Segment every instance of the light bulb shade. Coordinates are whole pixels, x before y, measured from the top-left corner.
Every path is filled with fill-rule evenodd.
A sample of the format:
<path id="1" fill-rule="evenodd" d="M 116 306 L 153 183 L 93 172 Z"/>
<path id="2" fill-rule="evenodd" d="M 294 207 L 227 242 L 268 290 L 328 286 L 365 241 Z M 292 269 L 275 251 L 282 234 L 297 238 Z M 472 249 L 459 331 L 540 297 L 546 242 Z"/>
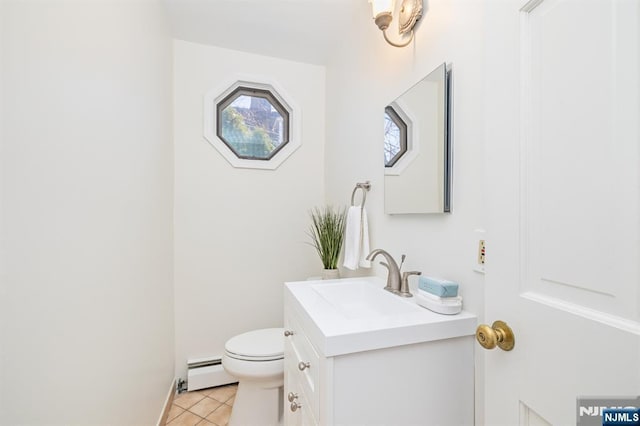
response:
<path id="1" fill-rule="evenodd" d="M 372 6 L 372 10 L 373 18 L 376 18 L 379 14 L 384 13 L 392 14 L 394 10 L 395 0 L 369 0 Z"/>

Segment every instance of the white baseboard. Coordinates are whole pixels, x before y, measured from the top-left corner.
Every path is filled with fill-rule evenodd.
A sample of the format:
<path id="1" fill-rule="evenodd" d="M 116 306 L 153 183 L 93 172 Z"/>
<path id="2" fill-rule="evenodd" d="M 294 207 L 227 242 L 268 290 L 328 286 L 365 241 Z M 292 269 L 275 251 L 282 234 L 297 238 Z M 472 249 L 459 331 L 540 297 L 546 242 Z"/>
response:
<path id="1" fill-rule="evenodd" d="M 167 417 L 172 405 L 175 393 L 176 387 L 176 378 L 172 382 L 169 390 L 166 397 L 164 406 L 157 424 L 157 426 L 165 426 Z"/>

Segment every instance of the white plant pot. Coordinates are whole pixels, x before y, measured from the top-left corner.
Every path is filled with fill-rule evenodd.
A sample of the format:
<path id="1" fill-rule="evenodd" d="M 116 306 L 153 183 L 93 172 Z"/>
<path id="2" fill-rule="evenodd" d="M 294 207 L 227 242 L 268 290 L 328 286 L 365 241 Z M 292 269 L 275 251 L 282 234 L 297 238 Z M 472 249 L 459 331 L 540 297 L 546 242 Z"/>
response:
<path id="1" fill-rule="evenodd" d="M 339 271 L 338 269 L 324 269 L 322 275 L 322 279 L 325 280 L 336 279 L 340 278 Z"/>

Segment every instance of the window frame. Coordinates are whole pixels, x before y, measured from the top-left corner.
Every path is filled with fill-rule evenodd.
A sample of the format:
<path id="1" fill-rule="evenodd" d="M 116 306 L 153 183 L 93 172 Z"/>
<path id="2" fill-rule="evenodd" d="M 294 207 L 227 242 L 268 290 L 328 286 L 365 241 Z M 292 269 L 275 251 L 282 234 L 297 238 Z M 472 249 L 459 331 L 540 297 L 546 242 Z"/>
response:
<path id="1" fill-rule="evenodd" d="M 275 170 L 295 152 L 301 145 L 301 110 L 288 93 L 277 83 L 261 77 L 253 77 L 238 76 L 238 79 L 231 80 L 217 88 L 209 90 L 204 96 L 203 117 L 203 136 L 232 167 L 239 168 L 271 170 Z M 278 104 L 289 116 L 288 134 L 288 142 L 280 145 L 268 159 L 252 157 L 248 158 L 242 158 L 224 141 L 218 135 L 218 125 L 219 119 L 217 106 L 226 99 L 240 86 L 250 90 L 263 91 L 268 91 Z"/>
<path id="2" fill-rule="evenodd" d="M 216 136 L 240 159 L 264 161 L 269 161 L 282 149 L 289 143 L 290 117 L 289 113 L 273 94 L 270 90 L 243 86 L 238 86 L 224 98 L 216 104 Z M 241 96 L 259 97 L 267 100 L 274 109 L 279 113 L 283 120 L 283 132 L 281 144 L 269 153 L 268 157 L 262 157 L 242 155 L 222 136 L 222 112 Z"/>

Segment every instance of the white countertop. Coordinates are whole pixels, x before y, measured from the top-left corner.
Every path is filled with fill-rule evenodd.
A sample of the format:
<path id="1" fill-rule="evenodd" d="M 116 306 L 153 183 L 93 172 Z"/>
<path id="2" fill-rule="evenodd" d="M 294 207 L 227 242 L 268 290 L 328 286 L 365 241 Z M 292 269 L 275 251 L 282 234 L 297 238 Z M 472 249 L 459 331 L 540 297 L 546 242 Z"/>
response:
<path id="1" fill-rule="evenodd" d="M 476 316 L 465 311 L 455 315 L 444 315 L 433 312 L 416 304 L 415 297 L 403 298 L 382 289 L 386 283 L 378 277 L 365 277 L 334 280 L 303 281 L 285 283 L 285 306 L 290 303 L 295 313 L 302 322 L 309 338 L 319 351 L 327 357 L 383 348 L 474 335 L 477 323 Z M 387 314 L 375 315 L 357 310 L 351 311 L 332 303 L 315 290 L 323 285 L 334 286 L 341 284 L 366 284 L 380 290 L 381 294 L 375 294 L 376 298 L 392 307 Z"/>

